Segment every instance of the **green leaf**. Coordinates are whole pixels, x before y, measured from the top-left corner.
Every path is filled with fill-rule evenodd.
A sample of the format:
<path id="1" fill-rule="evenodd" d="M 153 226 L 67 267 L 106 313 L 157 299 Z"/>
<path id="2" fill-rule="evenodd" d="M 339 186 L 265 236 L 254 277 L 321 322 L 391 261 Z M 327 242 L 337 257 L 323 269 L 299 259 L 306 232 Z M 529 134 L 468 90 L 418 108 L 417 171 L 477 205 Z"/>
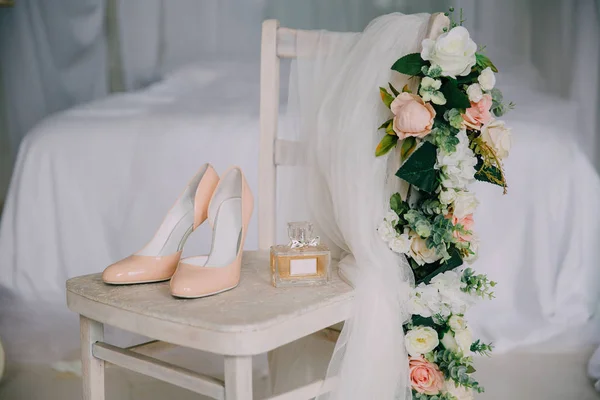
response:
<path id="1" fill-rule="evenodd" d="M 467 373 L 471 374 L 476 372 L 476 370 L 472 365 L 468 365 L 470 366 L 467 366 L 467 370 L 466 371 Z"/>
<path id="2" fill-rule="evenodd" d="M 375 153 L 376 157 L 382 156 L 388 153 L 391 149 L 395 147 L 398 141 L 398 137 L 396 135 L 392 135 L 386 134 L 382 139 L 378 145 Z"/>
<path id="3" fill-rule="evenodd" d="M 449 79 L 441 86 L 440 90 L 444 95 L 447 101 L 445 106 L 449 109 L 452 108 L 463 109 L 470 108 L 470 102 L 467 95 L 462 91 L 459 88 L 456 80 Z"/>
<path id="4" fill-rule="evenodd" d="M 417 145 L 417 140 L 413 137 L 408 137 L 402 141 L 401 149 L 400 152 L 401 160 L 403 160 L 407 159 L 414 150 Z"/>
<path id="5" fill-rule="evenodd" d="M 394 96 L 398 96 L 400 92 L 390 83 L 388 83 L 390 89 L 394 95 Z"/>
<path id="6" fill-rule="evenodd" d="M 496 67 L 486 55 L 478 53 L 476 53 L 476 65 L 482 70 L 488 67 L 490 67 L 493 72 L 497 73 L 498 71 L 497 67 Z"/>
<path id="7" fill-rule="evenodd" d="M 390 197 L 390 208 L 398 214 L 401 215 L 406 211 L 404 206 L 404 202 L 401 197 L 400 193 L 396 193 Z"/>
<path id="8" fill-rule="evenodd" d="M 452 270 L 462 265 L 463 261 L 458 250 L 453 246 L 452 246 L 449 252 L 452 257 L 443 263 L 437 263 L 437 267 L 431 272 L 425 276 L 421 278 L 416 280 L 416 284 L 423 283 L 427 284 L 436 276 L 447 271 Z"/>
<path id="9" fill-rule="evenodd" d="M 416 76 L 422 74 L 421 68 L 428 63 L 420 57 L 422 56 L 418 53 L 413 53 L 404 56 L 396 61 L 393 65 L 391 69 L 403 74 L 411 76 Z"/>
<path id="10" fill-rule="evenodd" d="M 378 130 L 381 129 L 386 129 L 389 125 L 393 123 L 393 119 L 390 119 L 386 121 L 378 128 Z"/>
<path id="11" fill-rule="evenodd" d="M 382 100 L 386 106 L 386 107 L 390 108 L 390 104 L 393 102 L 394 98 L 385 88 L 381 87 L 380 88 L 380 95 Z"/>
<path id="12" fill-rule="evenodd" d="M 438 328 L 437 327 L 432 317 L 423 317 L 419 315 L 414 315 L 413 314 L 411 323 L 412 322 L 413 326 L 426 326 L 434 328 Z"/>
<path id="13" fill-rule="evenodd" d="M 498 168 L 494 166 L 484 166 L 483 161 L 479 158 L 476 166 L 475 167 L 476 171 L 475 175 L 475 179 L 484 182 L 492 183 L 501 187 L 505 187 L 507 185 L 499 183 L 503 181 L 502 174 Z"/>
<path id="14" fill-rule="evenodd" d="M 396 176 L 403 180 L 428 193 L 432 193 L 436 188 L 438 184 L 438 173 L 435 169 L 437 154 L 436 147 L 432 144 L 428 142 L 424 142 L 421 146 L 417 148 L 396 173 Z"/>

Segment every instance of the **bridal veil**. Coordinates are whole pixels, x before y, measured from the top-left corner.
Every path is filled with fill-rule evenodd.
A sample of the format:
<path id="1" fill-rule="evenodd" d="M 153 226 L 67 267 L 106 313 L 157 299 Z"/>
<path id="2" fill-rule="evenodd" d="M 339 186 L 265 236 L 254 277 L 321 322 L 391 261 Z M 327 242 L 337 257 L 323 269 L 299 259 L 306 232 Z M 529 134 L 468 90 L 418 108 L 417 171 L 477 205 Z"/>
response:
<path id="1" fill-rule="evenodd" d="M 399 165 L 398 156 L 375 158 L 375 149 L 380 139 L 377 127 L 389 117 L 389 112 L 379 98 L 379 88 L 391 81 L 398 89 L 411 82 L 389 68 L 402 55 L 420 51 L 420 44 L 427 30 L 429 14 L 412 15 L 390 14 L 376 19 L 360 34 L 345 34 L 326 32 L 299 32 L 297 39 L 298 58 L 292 64 L 288 110 L 290 124 L 280 136 L 302 142 L 306 160 L 292 179 L 280 186 L 285 192 L 288 218 L 301 210 L 317 226 L 322 238 L 340 254 L 340 274 L 355 287 L 355 298 L 352 316 L 345 324 L 337 343 L 327 373 L 328 377 L 338 376 L 339 384 L 335 391 L 319 398 L 328 400 L 366 399 L 411 399 L 408 367 L 408 357 L 404 345 L 403 323 L 410 316 L 404 308 L 413 280 L 412 271 L 404 258 L 392 252 L 380 238 L 376 229 L 389 207 L 389 198 L 398 188 L 399 181 L 394 174 Z"/>

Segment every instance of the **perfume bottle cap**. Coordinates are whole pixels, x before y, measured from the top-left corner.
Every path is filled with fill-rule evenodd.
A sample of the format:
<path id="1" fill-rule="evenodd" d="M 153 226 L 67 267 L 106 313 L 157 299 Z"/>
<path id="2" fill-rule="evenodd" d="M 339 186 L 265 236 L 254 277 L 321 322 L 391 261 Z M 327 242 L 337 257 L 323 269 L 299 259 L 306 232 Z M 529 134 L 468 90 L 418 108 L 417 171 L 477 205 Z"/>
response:
<path id="1" fill-rule="evenodd" d="M 307 221 L 303 221 L 299 222 L 288 222 L 288 234 L 290 241 L 289 246 L 292 248 L 301 248 L 309 246 L 318 246 L 320 242 L 320 238 L 318 236 L 314 236 L 313 227 L 312 223 Z"/>

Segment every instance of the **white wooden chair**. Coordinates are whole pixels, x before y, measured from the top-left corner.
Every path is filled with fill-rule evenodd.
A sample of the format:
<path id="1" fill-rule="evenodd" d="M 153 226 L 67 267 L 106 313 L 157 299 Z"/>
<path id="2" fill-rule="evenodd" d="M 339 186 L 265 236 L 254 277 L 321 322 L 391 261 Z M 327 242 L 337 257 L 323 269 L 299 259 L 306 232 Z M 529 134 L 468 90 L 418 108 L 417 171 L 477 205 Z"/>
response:
<path id="1" fill-rule="evenodd" d="M 278 21 L 268 20 L 263 23 L 261 81 L 261 122 L 258 211 L 259 251 L 245 251 L 240 285 L 234 290 L 203 299 L 181 300 L 170 297 L 168 283 L 127 286 L 110 286 L 103 283 L 100 274 L 77 277 L 67 281 L 67 303 L 69 308 L 80 315 L 83 382 L 83 400 L 104 400 L 104 368 L 106 362 L 167 382 L 216 399 L 237 400 L 252 400 L 252 356 L 265 353 L 346 320 L 350 313 L 354 291 L 333 272 L 331 285 L 314 288 L 275 288 L 271 286 L 268 250 L 275 240 L 276 166 L 294 159 L 283 155 L 289 153 L 292 146 L 277 139 L 279 103 L 280 59 L 296 57 L 296 31 L 279 27 Z M 182 346 L 225 356 L 224 381 L 197 373 L 150 357 L 151 349 L 162 348 L 164 344 Z M 104 324 L 149 337 L 155 340 L 130 348 L 120 348 L 104 342 Z M 320 379 L 303 386 L 269 398 L 271 400 L 304 400 L 329 391 L 335 386 L 335 377 L 327 381 Z"/>

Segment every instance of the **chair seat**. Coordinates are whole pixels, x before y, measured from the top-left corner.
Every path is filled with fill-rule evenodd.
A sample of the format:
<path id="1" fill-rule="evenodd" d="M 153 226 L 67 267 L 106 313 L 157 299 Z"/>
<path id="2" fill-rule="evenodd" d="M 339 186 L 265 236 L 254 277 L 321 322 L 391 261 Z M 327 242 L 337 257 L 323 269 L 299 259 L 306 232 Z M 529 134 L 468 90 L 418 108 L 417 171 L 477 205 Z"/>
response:
<path id="1" fill-rule="evenodd" d="M 71 310 L 96 321 L 156 339 L 183 346 L 225 355 L 251 355 L 263 353 L 347 319 L 354 295 L 353 289 L 337 275 L 337 264 L 333 265 L 332 281 L 327 286 L 276 288 L 271 285 L 268 251 L 250 251 L 244 253 L 241 282 L 236 289 L 213 296 L 199 299 L 176 299 L 169 294 L 169 282 L 123 286 L 115 286 L 104 284 L 99 274 L 76 277 L 67 281 L 67 304 Z"/>

